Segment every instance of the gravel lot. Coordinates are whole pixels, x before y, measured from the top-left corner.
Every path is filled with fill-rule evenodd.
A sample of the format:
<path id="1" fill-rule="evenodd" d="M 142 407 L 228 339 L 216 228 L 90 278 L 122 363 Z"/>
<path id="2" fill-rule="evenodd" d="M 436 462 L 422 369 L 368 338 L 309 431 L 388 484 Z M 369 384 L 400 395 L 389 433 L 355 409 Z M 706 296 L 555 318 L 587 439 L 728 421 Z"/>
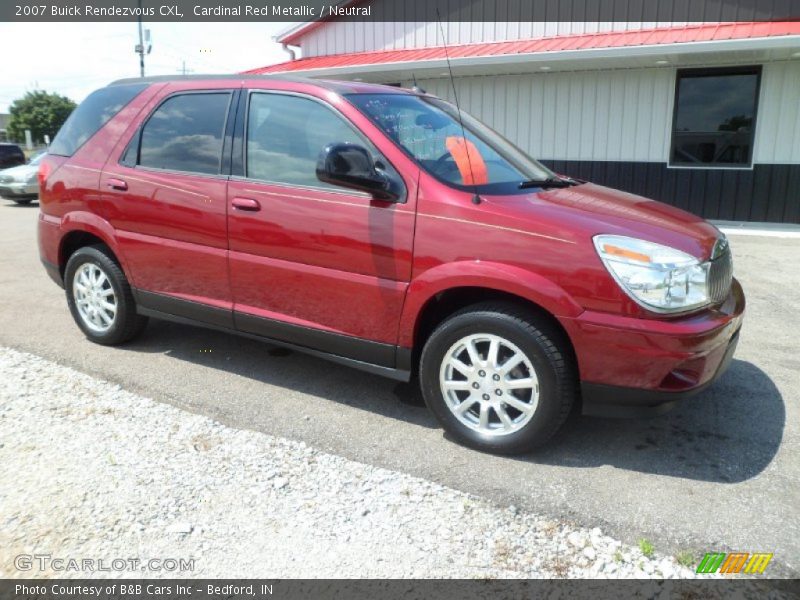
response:
<path id="1" fill-rule="evenodd" d="M 501 507 L 428 481 L 317 451 L 306 444 L 235 429 L 125 391 L 119 387 L 26 353 L 0 347 L 0 464 L 4 465 L 0 477 L 0 577 L 52 576 L 54 572 L 23 572 L 14 568 L 13 557 L 21 553 L 88 558 L 195 558 L 194 576 L 331 577 L 664 577 L 691 577 L 693 573 L 666 556 L 645 557 L 640 550 L 604 535 L 598 528 L 588 530 L 509 507 Z"/>

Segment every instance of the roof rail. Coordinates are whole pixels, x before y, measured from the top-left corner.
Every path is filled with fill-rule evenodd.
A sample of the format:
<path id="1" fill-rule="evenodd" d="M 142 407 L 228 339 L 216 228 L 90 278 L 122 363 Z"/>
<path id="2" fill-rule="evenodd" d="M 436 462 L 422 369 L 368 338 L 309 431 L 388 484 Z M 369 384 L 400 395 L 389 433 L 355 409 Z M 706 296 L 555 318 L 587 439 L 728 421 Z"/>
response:
<path id="1" fill-rule="evenodd" d="M 319 85 L 323 83 L 321 80 L 293 75 L 279 74 L 260 75 L 254 74 L 203 74 L 181 75 L 163 75 L 140 77 L 125 78 L 113 81 L 107 85 L 123 85 L 139 83 L 152 83 L 178 81 L 209 80 L 236 80 L 251 79 L 278 80 L 298 82 L 305 82 Z"/>

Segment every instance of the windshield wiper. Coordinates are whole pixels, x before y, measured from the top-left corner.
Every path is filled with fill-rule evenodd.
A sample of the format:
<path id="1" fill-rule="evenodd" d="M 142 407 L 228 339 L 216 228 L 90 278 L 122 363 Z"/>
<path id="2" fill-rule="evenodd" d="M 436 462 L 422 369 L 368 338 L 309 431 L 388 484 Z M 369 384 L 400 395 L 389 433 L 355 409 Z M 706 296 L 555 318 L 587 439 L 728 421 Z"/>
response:
<path id="1" fill-rule="evenodd" d="M 578 185 L 578 182 L 570 179 L 554 178 L 547 178 L 545 179 L 533 179 L 524 181 L 519 184 L 519 189 L 524 189 L 536 187 L 547 188 L 563 188 Z"/>

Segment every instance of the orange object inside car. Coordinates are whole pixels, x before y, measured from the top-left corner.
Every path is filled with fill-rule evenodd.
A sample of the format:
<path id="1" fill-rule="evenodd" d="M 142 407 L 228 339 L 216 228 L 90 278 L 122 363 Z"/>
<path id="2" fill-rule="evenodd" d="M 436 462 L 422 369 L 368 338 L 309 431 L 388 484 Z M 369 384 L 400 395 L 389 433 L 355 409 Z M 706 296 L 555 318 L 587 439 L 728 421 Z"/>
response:
<path id="1" fill-rule="evenodd" d="M 486 165 L 477 147 L 471 142 L 460 136 L 450 136 L 445 139 L 447 149 L 453 157 L 462 179 L 463 184 L 468 185 L 480 185 L 488 183 L 488 173 Z"/>

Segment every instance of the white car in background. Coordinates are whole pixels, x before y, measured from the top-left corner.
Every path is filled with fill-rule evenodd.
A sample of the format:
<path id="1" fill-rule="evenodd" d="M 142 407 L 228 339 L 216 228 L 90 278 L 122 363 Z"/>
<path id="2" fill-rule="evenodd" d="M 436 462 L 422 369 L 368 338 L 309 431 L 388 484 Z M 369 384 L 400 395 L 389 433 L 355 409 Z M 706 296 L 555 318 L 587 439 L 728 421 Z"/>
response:
<path id="1" fill-rule="evenodd" d="M 39 191 L 39 186 L 37 177 L 40 161 L 47 152 L 41 152 L 36 155 L 26 164 L 2 170 L 0 170 L 0 196 L 13 200 L 18 204 L 27 204 L 38 197 Z"/>

